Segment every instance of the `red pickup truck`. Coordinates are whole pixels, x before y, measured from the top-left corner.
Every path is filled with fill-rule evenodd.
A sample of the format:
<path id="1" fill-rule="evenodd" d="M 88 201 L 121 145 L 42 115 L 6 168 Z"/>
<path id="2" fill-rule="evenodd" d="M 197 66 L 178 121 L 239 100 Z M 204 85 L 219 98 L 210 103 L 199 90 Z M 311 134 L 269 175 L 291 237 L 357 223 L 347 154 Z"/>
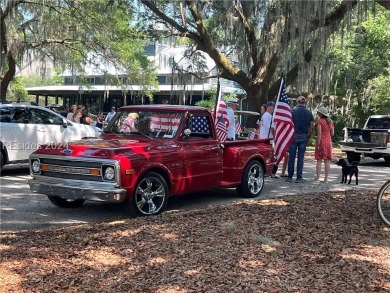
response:
<path id="1" fill-rule="evenodd" d="M 67 208 L 80 206 L 87 200 L 124 203 L 132 216 L 147 215 L 154 215 L 163 211 L 170 196 L 202 191 L 218 188 L 231 188 L 236 187 L 239 194 L 245 197 L 257 197 L 262 191 L 264 184 L 264 175 L 271 172 L 274 161 L 273 150 L 268 140 L 250 140 L 246 139 L 221 143 L 216 138 L 216 132 L 211 112 L 204 108 L 189 106 L 152 105 L 122 107 L 116 115 L 105 128 L 102 135 L 98 138 L 84 139 L 66 144 L 43 146 L 30 155 L 30 171 L 33 179 L 29 180 L 30 189 L 34 192 L 47 195 L 49 199 L 54 205 Z"/>

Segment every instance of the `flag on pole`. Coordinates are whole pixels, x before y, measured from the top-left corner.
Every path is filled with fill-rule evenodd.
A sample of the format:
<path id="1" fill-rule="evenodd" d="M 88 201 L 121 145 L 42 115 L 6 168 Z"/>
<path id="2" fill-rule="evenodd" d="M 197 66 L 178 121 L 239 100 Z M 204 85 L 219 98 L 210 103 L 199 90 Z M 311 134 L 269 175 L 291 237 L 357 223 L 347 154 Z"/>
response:
<path id="1" fill-rule="evenodd" d="M 250 131 L 248 134 L 248 139 L 255 139 L 257 134 L 255 131 Z"/>
<path id="2" fill-rule="evenodd" d="M 243 130 L 242 126 L 241 126 L 240 122 L 237 121 L 235 124 L 235 132 L 236 134 L 240 134 Z"/>
<path id="3" fill-rule="evenodd" d="M 286 92 L 284 77 L 282 75 L 280 87 L 276 103 L 273 115 L 273 120 L 275 124 L 274 150 L 275 155 L 277 159 L 276 162 L 276 166 L 280 163 L 293 140 L 294 136 L 294 125 L 292 120 L 292 116 L 291 109 L 288 102 L 288 98 Z"/>
<path id="4" fill-rule="evenodd" d="M 224 120 L 225 119 L 221 116 L 220 115 L 216 124 L 216 128 L 217 138 L 220 142 L 225 142 L 227 138 L 227 129 Z"/>
<path id="5" fill-rule="evenodd" d="M 222 100 L 222 96 L 220 87 L 219 82 L 219 78 L 218 81 L 218 85 L 217 89 L 218 93 L 218 97 L 216 102 L 215 117 L 215 123 L 217 138 L 220 142 L 224 142 L 227 138 L 227 127 L 229 126 L 229 122 L 227 112 L 227 108 L 226 103 Z"/>

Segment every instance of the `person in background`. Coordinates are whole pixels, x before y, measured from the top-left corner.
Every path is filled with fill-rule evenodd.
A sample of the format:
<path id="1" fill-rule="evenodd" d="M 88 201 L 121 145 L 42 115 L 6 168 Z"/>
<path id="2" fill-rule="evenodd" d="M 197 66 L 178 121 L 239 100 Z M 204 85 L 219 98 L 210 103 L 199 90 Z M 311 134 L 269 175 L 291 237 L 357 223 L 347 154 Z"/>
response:
<path id="1" fill-rule="evenodd" d="M 237 100 L 238 99 L 232 98 L 227 102 L 227 114 L 229 122 L 229 125 L 227 129 L 227 140 L 230 141 L 234 141 L 235 139 L 236 134 L 235 123 L 234 111 L 237 109 L 238 104 Z"/>
<path id="2" fill-rule="evenodd" d="M 82 112 L 83 107 L 79 105 L 77 107 L 76 105 L 76 110 L 73 114 L 73 118 L 72 116 L 73 120 L 71 121 L 74 121 L 76 123 L 80 123 L 80 119 L 82 115 L 81 110 Z"/>
<path id="3" fill-rule="evenodd" d="M 284 156 L 282 168 L 281 177 L 289 177 L 286 175 L 286 171 L 288 166 L 289 155 L 288 151 L 287 151 Z"/>
<path id="4" fill-rule="evenodd" d="M 87 109 L 85 108 L 81 110 L 81 114 L 80 123 L 81 124 L 89 125 L 95 121 L 89 116 L 89 113 Z"/>
<path id="5" fill-rule="evenodd" d="M 265 112 L 264 113 L 261 118 L 260 131 L 260 139 L 265 139 L 269 138 L 270 139 L 270 143 L 273 144 L 273 140 L 275 132 L 274 124 L 272 120 L 272 116 L 274 111 L 275 103 L 271 101 L 266 104 L 267 107 Z M 279 178 L 276 174 L 278 167 L 275 163 L 270 176 L 272 178 Z"/>
<path id="6" fill-rule="evenodd" d="M 321 170 L 322 161 L 324 161 L 324 183 L 328 182 L 328 177 L 330 169 L 330 162 L 332 158 L 332 137 L 334 134 L 334 126 L 332 121 L 329 117 L 328 111 L 325 107 L 321 107 L 317 109 L 318 118 L 315 124 L 317 134 L 315 148 L 315 158 L 317 162 L 316 167 L 316 176 L 315 181 L 319 181 Z"/>
<path id="7" fill-rule="evenodd" d="M 70 121 L 75 122 L 73 117 L 76 111 L 77 111 L 77 107 L 76 105 L 72 105 L 66 118 L 69 120 L 72 120 Z"/>
<path id="8" fill-rule="evenodd" d="M 167 100 L 166 98 L 162 100 L 162 104 L 169 104 L 168 98 Z"/>
<path id="9" fill-rule="evenodd" d="M 292 111 L 292 120 L 294 124 L 294 130 L 295 130 L 293 142 L 291 144 L 289 148 L 288 175 L 286 182 L 292 182 L 292 178 L 294 174 L 295 159 L 298 155 L 297 162 L 297 174 L 296 183 L 302 183 L 306 181 L 302 177 L 304 162 L 304 157 L 307 145 L 313 132 L 314 126 L 314 118 L 311 112 L 305 107 L 306 99 L 304 96 L 299 96 L 297 99 L 297 105 Z"/>
<path id="10" fill-rule="evenodd" d="M 263 115 L 267 110 L 267 105 L 265 104 L 263 104 L 260 109 L 260 114 Z"/>
<path id="11" fill-rule="evenodd" d="M 105 120 L 103 120 L 107 123 L 109 123 L 111 119 L 115 116 L 116 112 L 116 108 L 113 106 L 112 108 L 111 106 L 111 111 L 107 114 Z"/>
<path id="12" fill-rule="evenodd" d="M 272 122 L 272 115 L 274 110 L 275 104 L 275 103 L 271 101 L 266 104 L 266 110 L 262 116 L 261 115 L 260 129 L 260 133 L 259 137 L 260 139 L 264 139 L 269 138 L 271 141 L 271 145 L 274 135 L 274 126 Z"/>
<path id="13" fill-rule="evenodd" d="M 96 123 L 96 127 L 100 128 L 101 129 L 103 128 L 104 120 L 104 116 L 103 112 L 99 112 L 96 118 L 97 119 Z"/>
<path id="14" fill-rule="evenodd" d="M 137 113 L 129 113 L 127 118 L 123 121 L 122 128 L 122 132 L 137 132 L 137 130 L 135 126 L 137 118 L 139 117 Z"/>
<path id="15" fill-rule="evenodd" d="M 267 105 L 265 104 L 263 104 L 260 109 L 260 119 L 258 119 L 256 123 L 257 127 L 256 125 L 258 131 L 257 132 L 259 138 L 260 136 L 260 130 L 261 122 L 261 118 L 263 115 L 267 110 Z"/>

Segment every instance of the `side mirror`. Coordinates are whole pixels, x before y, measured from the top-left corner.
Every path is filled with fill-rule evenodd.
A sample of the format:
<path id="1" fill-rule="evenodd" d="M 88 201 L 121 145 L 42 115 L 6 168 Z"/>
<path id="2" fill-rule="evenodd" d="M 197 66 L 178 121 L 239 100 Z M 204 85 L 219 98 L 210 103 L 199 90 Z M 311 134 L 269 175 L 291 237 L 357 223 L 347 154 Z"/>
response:
<path id="1" fill-rule="evenodd" d="M 63 122 L 62 126 L 65 128 L 67 128 L 68 124 L 67 120 L 64 119 Z"/>
<path id="2" fill-rule="evenodd" d="M 187 128 L 187 129 L 184 130 L 182 135 L 181 136 L 182 140 L 187 139 L 188 139 L 191 134 L 191 130 Z"/>

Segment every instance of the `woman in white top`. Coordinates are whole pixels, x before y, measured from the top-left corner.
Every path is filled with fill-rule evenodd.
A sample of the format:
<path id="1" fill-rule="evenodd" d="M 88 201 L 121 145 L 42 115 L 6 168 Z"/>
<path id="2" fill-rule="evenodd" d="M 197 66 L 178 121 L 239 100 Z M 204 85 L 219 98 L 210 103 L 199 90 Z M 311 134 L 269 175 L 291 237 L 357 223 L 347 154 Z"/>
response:
<path id="1" fill-rule="evenodd" d="M 77 106 L 76 105 L 72 105 L 70 109 L 69 113 L 68 113 L 66 118 L 69 120 L 72 120 L 70 121 L 75 122 L 73 117 L 75 112 L 76 112 L 77 108 Z"/>

